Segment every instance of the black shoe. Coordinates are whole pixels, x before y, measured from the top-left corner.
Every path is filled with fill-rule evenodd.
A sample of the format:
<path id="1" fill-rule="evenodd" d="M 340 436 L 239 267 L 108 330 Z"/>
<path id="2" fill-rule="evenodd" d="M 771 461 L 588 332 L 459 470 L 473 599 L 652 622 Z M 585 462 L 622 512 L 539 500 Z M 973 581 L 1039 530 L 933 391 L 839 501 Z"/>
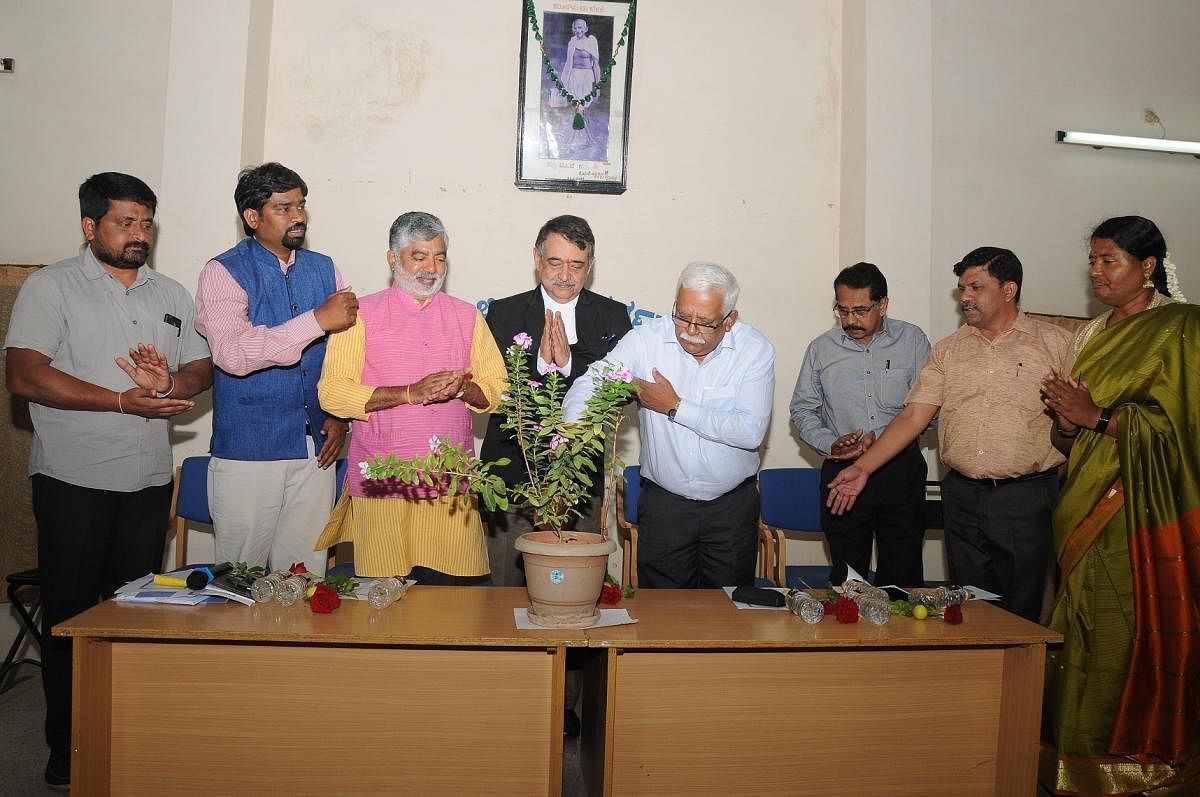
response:
<path id="1" fill-rule="evenodd" d="M 564 709 L 564 715 L 563 732 L 565 736 L 573 738 L 580 736 L 581 726 L 580 720 L 572 709 Z"/>
<path id="2" fill-rule="evenodd" d="M 45 769 L 44 778 L 47 785 L 54 790 L 69 791 L 70 783 L 70 756 L 69 751 L 52 751 Z"/>

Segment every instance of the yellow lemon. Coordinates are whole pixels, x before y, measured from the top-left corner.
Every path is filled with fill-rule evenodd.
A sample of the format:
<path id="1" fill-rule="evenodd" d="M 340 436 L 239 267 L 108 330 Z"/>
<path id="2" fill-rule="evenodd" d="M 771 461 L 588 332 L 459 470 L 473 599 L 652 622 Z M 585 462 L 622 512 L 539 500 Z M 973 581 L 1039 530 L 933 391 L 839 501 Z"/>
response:
<path id="1" fill-rule="evenodd" d="M 308 588 L 305 594 L 306 599 L 310 599 L 315 594 L 316 588 L 316 584 L 311 584 Z"/>
<path id="2" fill-rule="evenodd" d="M 926 606 L 922 604 L 918 604 L 913 607 L 912 614 L 913 618 L 919 620 L 923 620 L 927 618 L 928 614 L 928 610 Z"/>

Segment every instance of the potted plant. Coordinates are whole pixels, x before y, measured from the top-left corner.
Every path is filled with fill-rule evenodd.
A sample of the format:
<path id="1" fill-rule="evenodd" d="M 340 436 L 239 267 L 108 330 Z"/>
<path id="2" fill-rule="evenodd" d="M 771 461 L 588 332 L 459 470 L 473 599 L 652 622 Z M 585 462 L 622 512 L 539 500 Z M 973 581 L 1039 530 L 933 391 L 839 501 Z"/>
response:
<path id="1" fill-rule="evenodd" d="M 541 380 L 533 380 L 530 370 L 531 337 L 522 331 L 505 353 L 509 384 L 499 409 L 507 416 L 501 427 L 512 432 L 524 460 L 527 480 L 507 490 L 500 476 L 490 473 L 493 463 L 484 462 L 441 439 L 431 438 L 429 453 L 403 461 L 391 455 L 360 464 L 365 479 L 398 479 L 409 484 L 441 485 L 449 495 L 477 494 L 488 509 L 506 509 L 511 501 L 530 506 L 536 530 L 520 536 L 515 545 L 524 556 L 532 622 L 555 627 L 588 627 L 599 617 L 596 607 L 610 555 L 617 546 L 607 535 L 606 525 L 616 479 L 621 477 L 622 465 L 615 450 L 624 407 L 637 391 L 629 371 L 608 366 L 592 377 L 598 382 L 579 422 L 566 422 L 561 409 L 566 380 L 554 369 Z M 612 475 L 605 487 L 599 533 L 566 531 L 582 500 L 590 495 L 594 478 L 604 478 L 606 472 Z M 596 456 L 604 461 L 604 472 L 597 472 Z"/>

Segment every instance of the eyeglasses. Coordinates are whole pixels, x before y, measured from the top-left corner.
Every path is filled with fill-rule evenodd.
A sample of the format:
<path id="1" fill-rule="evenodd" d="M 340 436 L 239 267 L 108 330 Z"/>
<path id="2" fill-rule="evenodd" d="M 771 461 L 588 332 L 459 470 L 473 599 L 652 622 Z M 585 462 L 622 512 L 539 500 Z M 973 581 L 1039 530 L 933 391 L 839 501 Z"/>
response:
<path id="1" fill-rule="evenodd" d="M 850 308 L 846 308 L 836 304 L 833 305 L 833 313 L 838 317 L 842 319 L 852 316 L 858 319 L 863 318 L 880 305 L 879 300 L 868 306 L 862 306 Z"/>
<path id="2" fill-rule="evenodd" d="M 702 333 L 712 333 L 719 329 L 734 311 L 727 313 L 718 321 L 714 323 L 708 323 L 699 321 L 695 319 L 689 319 L 679 316 L 676 311 L 676 307 L 673 305 L 671 317 L 676 325 L 681 328 L 695 327 Z"/>

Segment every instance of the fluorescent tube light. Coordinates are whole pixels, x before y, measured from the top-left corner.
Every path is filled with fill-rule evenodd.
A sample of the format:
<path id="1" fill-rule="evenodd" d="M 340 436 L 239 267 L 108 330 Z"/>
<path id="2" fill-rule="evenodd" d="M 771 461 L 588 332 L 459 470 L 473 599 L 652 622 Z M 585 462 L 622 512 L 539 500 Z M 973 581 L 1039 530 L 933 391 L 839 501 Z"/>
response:
<path id="1" fill-rule="evenodd" d="M 1156 151 L 1178 154 L 1189 154 L 1200 158 L 1200 142 L 1096 133 L 1058 130 L 1057 135 L 1057 142 L 1090 146 L 1096 148 L 1112 147 Z"/>

